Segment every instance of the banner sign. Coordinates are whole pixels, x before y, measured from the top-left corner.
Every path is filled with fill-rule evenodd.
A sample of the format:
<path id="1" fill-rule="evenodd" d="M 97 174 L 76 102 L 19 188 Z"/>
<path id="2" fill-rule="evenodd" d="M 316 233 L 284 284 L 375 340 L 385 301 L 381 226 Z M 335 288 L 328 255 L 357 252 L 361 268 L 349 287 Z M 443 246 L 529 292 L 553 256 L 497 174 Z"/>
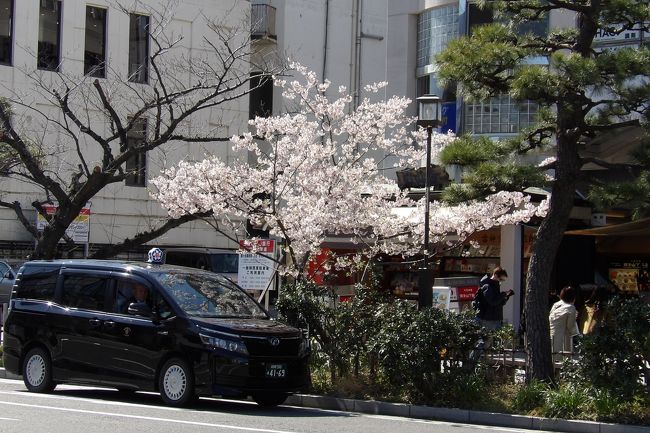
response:
<path id="1" fill-rule="evenodd" d="M 85 243 L 89 242 L 90 224 L 90 206 L 82 208 L 79 214 L 69 226 L 66 230 L 66 235 L 76 243 Z M 43 231 L 48 224 L 47 220 L 44 216 L 37 212 L 37 217 L 36 226 L 38 231 Z M 58 208 L 56 205 L 49 205 L 47 204 L 42 206 L 48 216 L 50 216 L 55 214 Z M 62 239 L 60 242 L 64 242 Z"/>
<path id="2" fill-rule="evenodd" d="M 275 258 L 275 240 L 263 239 L 254 241 L 248 240 L 240 240 L 240 248 L 245 251 L 257 251 L 255 252 L 244 252 L 240 253 L 238 269 L 238 283 L 244 290 L 253 290 L 262 291 L 266 289 L 272 281 L 274 276 L 275 264 L 273 258 Z M 271 286 L 271 291 L 275 288 Z"/>

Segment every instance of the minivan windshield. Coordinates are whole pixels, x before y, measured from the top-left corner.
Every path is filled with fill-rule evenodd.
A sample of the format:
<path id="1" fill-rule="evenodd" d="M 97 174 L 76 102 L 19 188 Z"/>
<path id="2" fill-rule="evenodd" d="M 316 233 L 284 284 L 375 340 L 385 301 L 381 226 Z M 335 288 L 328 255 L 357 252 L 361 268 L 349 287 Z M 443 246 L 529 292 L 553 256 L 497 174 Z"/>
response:
<path id="1" fill-rule="evenodd" d="M 266 314 L 262 308 L 244 292 L 231 283 L 215 275 L 200 272 L 192 273 L 181 271 L 171 270 L 163 272 L 153 273 L 157 279 L 186 314 L 196 317 L 213 318 L 267 318 Z"/>

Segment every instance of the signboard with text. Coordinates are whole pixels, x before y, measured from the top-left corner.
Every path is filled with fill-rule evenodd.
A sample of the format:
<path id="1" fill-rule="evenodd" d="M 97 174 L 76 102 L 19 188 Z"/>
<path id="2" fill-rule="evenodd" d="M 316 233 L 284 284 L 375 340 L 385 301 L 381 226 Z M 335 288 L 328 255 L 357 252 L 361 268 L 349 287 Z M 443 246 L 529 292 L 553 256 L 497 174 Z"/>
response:
<path id="1" fill-rule="evenodd" d="M 78 215 L 66 230 L 66 235 L 72 239 L 76 243 L 85 243 L 89 242 L 90 222 L 90 207 L 83 207 Z M 38 231 L 43 231 L 48 224 L 47 220 L 44 215 L 37 212 L 37 217 L 36 226 Z M 55 205 L 49 205 L 45 204 L 43 208 L 48 216 L 54 215 L 56 212 L 58 207 Z"/>
<path id="2" fill-rule="evenodd" d="M 253 290 L 262 291 L 271 285 L 271 290 L 273 290 L 273 284 L 275 265 L 275 240 L 263 239 L 253 241 L 249 240 L 244 241 L 240 241 L 240 248 L 246 252 L 240 253 L 238 269 L 238 283 L 244 290 Z"/>
<path id="3" fill-rule="evenodd" d="M 432 289 L 432 307 L 444 310 L 450 310 L 451 292 L 451 287 L 435 287 L 435 285 Z"/>

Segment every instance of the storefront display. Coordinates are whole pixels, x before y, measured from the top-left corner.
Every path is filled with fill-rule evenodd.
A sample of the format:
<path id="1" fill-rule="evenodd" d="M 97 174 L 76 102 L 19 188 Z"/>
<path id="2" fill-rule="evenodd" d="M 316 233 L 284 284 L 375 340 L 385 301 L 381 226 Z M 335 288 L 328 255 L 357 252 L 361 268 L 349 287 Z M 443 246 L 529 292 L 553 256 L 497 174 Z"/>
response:
<path id="1" fill-rule="evenodd" d="M 608 272 L 609 280 L 622 292 L 629 295 L 637 295 L 645 297 L 650 293 L 650 284 L 649 265 L 648 261 L 633 259 L 634 260 L 616 261 L 610 262 Z"/>
<path id="2" fill-rule="evenodd" d="M 432 289 L 432 306 L 439 309 L 444 310 L 450 310 L 451 291 L 451 287 L 435 287 L 435 285 Z"/>

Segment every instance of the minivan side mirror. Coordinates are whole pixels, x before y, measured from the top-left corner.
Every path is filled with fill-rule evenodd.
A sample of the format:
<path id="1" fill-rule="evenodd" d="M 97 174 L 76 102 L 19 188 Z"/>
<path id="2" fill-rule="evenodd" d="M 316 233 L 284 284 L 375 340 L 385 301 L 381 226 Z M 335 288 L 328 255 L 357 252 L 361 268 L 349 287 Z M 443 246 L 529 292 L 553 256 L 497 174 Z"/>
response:
<path id="1" fill-rule="evenodd" d="M 152 317 L 152 310 L 146 302 L 133 302 L 128 307 L 128 313 L 131 315 L 141 316 L 148 317 Z"/>
<path id="2" fill-rule="evenodd" d="M 9 270 L 4 274 L 3 278 L 9 280 L 14 280 L 14 276 L 12 271 L 10 270 Z"/>

